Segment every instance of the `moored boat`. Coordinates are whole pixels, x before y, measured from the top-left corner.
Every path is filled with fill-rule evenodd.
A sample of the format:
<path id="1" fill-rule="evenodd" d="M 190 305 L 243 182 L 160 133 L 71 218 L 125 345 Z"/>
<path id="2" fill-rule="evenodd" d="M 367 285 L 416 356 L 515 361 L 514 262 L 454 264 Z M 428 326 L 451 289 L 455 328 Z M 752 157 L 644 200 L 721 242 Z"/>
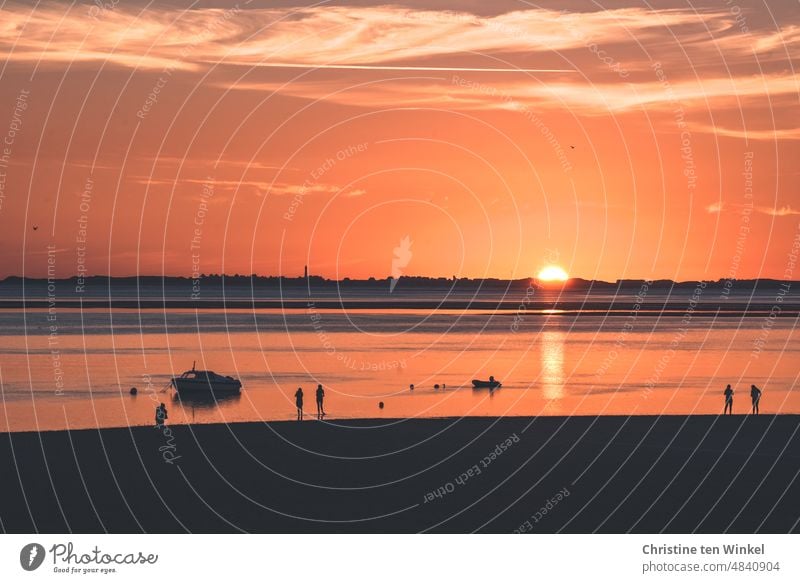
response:
<path id="1" fill-rule="evenodd" d="M 474 388 L 487 388 L 492 389 L 501 387 L 502 385 L 500 382 L 495 380 L 493 376 L 488 381 L 473 379 L 472 382 Z"/>
<path id="2" fill-rule="evenodd" d="M 175 389 L 180 393 L 186 393 L 197 394 L 201 393 L 210 394 L 219 394 L 223 393 L 227 394 L 240 392 L 242 384 L 239 380 L 229 376 L 220 375 L 212 371 L 202 370 L 196 370 L 193 363 L 193 368 L 183 373 L 178 377 L 172 377 L 171 382 Z"/>

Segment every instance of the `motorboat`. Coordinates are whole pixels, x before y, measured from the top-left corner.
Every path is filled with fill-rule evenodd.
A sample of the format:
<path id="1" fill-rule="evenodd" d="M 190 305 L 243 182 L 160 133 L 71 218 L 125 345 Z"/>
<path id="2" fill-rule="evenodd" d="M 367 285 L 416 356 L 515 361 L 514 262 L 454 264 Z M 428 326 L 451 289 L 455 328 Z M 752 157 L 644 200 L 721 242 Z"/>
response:
<path id="1" fill-rule="evenodd" d="M 171 384 L 179 393 L 190 394 L 224 394 L 239 393 L 243 384 L 239 380 L 229 376 L 220 375 L 212 371 L 202 370 L 196 370 L 193 363 L 193 369 L 183 372 L 180 376 L 171 378 Z"/>
<path id="2" fill-rule="evenodd" d="M 503 385 L 498 381 L 497 381 L 492 377 L 487 381 L 474 379 L 472 382 L 474 388 L 488 388 L 490 389 L 499 388 Z"/>

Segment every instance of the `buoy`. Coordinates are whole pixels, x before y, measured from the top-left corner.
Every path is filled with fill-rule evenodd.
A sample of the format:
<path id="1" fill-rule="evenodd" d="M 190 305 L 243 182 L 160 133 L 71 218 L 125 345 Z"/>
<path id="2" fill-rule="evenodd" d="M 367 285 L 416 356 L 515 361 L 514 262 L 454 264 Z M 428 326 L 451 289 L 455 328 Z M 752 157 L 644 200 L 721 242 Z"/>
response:
<path id="1" fill-rule="evenodd" d="M 384 404 L 381 400 L 378 405 L 380 409 L 383 409 L 384 408 Z"/>
<path id="2" fill-rule="evenodd" d="M 136 387 L 132 387 L 129 392 L 130 392 L 131 395 L 137 395 L 138 391 Z"/>
<path id="3" fill-rule="evenodd" d="M 439 389 L 440 385 L 439 387 L 439 384 L 435 384 L 434 387 L 434 389 Z"/>

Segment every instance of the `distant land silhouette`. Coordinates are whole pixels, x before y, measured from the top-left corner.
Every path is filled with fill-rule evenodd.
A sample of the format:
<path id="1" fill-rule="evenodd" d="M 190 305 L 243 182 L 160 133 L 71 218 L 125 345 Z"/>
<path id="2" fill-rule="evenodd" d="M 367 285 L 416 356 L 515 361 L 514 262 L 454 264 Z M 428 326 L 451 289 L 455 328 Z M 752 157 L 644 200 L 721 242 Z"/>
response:
<path id="1" fill-rule="evenodd" d="M 463 309 L 521 311 L 545 310 L 630 312 L 634 303 L 641 304 L 639 314 L 682 314 L 695 296 L 697 306 L 690 306 L 693 311 L 724 315 L 774 313 L 778 316 L 796 316 L 800 311 L 800 298 L 790 292 L 800 289 L 796 283 L 773 279 L 690 281 L 623 279 L 612 282 L 574 278 L 562 283 L 539 285 L 534 278 L 506 280 L 493 279 L 413 277 L 332 280 L 313 275 L 296 277 L 210 274 L 196 278 L 173 276 L 92 277 L 59 279 L 8 277 L 0 282 L 0 308 L 104 308 L 191 308 L 214 309 L 224 308 L 403 309 Z"/>
<path id="2" fill-rule="evenodd" d="M 301 287 L 335 286 L 355 288 L 371 288 L 387 292 L 393 277 L 359 279 L 345 278 L 338 280 L 312 275 L 295 277 L 229 274 L 204 274 L 197 278 L 178 276 L 144 275 L 138 276 L 97 276 L 61 278 L 53 280 L 59 285 L 76 286 L 80 280 L 87 288 L 99 286 L 106 288 L 110 285 L 158 285 L 184 287 L 193 283 L 232 286 L 278 287 L 282 286 Z M 403 276 L 397 279 L 396 289 L 467 289 L 472 290 L 484 287 L 495 289 L 524 289 L 537 281 L 535 277 L 513 279 L 448 277 Z M 619 279 L 613 282 L 572 278 L 564 282 L 548 282 L 541 287 L 553 289 L 613 291 L 619 289 L 638 288 L 647 281 L 651 290 L 690 289 L 698 285 L 698 280 L 678 281 L 667 279 L 648 280 L 642 279 Z M 724 289 L 727 283 L 739 292 L 757 287 L 760 293 L 778 289 L 782 286 L 793 286 L 799 282 L 765 278 L 737 279 L 701 280 L 708 285 L 707 291 Z M 0 281 L 0 288 L 47 283 L 49 278 L 36 278 L 16 276 L 9 276 Z"/>

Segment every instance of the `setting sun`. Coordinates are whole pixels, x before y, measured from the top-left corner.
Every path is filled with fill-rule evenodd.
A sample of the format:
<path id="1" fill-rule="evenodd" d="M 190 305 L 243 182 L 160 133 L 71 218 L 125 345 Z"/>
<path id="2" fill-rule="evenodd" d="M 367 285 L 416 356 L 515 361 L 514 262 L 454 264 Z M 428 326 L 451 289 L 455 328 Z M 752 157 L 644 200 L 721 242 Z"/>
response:
<path id="1" fill-rule="evenodd" d="M 553 265 L 545 266 L 539 273 L 537 278 L 541 281 L 566 281 L 569 277 L 566 271 L 559 266 Z"/>

